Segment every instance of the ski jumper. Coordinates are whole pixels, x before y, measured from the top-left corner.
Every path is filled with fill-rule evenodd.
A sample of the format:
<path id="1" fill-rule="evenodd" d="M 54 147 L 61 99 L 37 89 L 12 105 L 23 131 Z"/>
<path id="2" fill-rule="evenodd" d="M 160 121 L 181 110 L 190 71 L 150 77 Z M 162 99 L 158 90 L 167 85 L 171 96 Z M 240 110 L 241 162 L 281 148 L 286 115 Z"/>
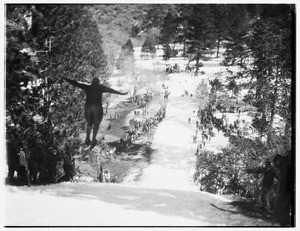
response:
<path id="1" fill-rule="evenodd" d="M 128 93 L 122 93 L 120 92 L 105 86 L 101 84 L 99 84 L 99 81 L 94 81 L 90 85 L 77 82 L 68 78 L 64 78 L 65 80 L 74 86 L 80 88 L 84 91 L 86 95 L 85 110 L 85 118 L 87 122 L 87 133 L 86 142 L 88 142 L 91 140 L 89 138 L 92 127 L 94 126 L 93 131 L 93 142 L 96 141 L 96 136 L 101 122 L 103 117 L 102 98 L 102 94 L 105 93 L 111 93 L 124 95 Z"/>

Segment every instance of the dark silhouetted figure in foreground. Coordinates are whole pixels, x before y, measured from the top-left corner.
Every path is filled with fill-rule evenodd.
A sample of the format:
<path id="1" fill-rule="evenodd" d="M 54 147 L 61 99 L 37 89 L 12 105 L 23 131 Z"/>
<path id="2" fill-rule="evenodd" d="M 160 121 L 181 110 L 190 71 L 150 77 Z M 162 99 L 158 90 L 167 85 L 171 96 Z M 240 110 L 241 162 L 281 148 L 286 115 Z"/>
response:
<path id="1" fill-rule="evenodd" d="M 19 155 L 19 172 L 18 170 L 19 179 L 23 182 L 29 186 L 30 186 L 29 174 L 28 167 L 28 154 L 26 154 L 24 150 L 21 147 L 21 149 L 18 155 Z"/>
<path id="2" fill-rule="evenodd" d="M 120 92 L 105 86 L 101 84 L 98 78 L 93 78 L 92 82 L 90 85 L 77 82 L 68 78 L 64 78 L 65 80 L 71 84 L 76 87 L 78 87 L 85 91 L 86 96 L 85 111 L 85 118 L 87 122 L 87 128 L 86 141 L 85 139 L 86 144 L 90 144 L 90 134 L 93 127 L 93 138 L 92 143 L 95 144 L 97 143 L 96 138 L 99 128 L 101 122 L 103 117 L 102 96 L 103 93 L 110 93 L 124 95 L 128 94 L 126 93 L 122 93 Z"/>
<path id="3" fill-rule="evenodd" d="M 7 157 L 6 159 L 8 168 L 7 183 L 14 183 L 14 174 L 17 170 L 18 172 L 19 162 L 19 157 L 18 152 L 16 146 L 13 142 L 8 141 L 7 144 L 7 150 L 6 155 L 7 153 Z"/>
<path id="4" fill-rule="evenodd" d="M 60 178 L 59 181 L 59 182 L 66 181 L 71 181 L 73 180 L 74 172 L 74 160 L 71 153 L 71 150 L 68 144 L 65 144 L 64 150 L 61 156 L 61 157 L 63 160 L 63 168 L 65 175 Z"/>
<path id="5" fill-rule="evenodd" d="M 291 160 L 288 156 L 283 156 L 278 154 L 274 157 L 273 162 L 275 166 L 279 172 L 278 187 L 277 185 L 276 199 L 273 217 L 273 221 L 274 223 L 278 223 L 283 226 L 290 226 L 291 224 L 291 219 L 290 215 L 291 211 L 291 203 L 293 187 Z"/>
<path id="6" fill-rule="evenodd" d="M 274 182 L 276 175 L 275 169 L 273 168 L 270 161 L 266 161 L 265 164 L 265 166 L 263 170 L 262 186 L 261 197 L 262 204 L 266 210 L 267 209 L 269 212 L 271 209 L 270 200 Z"/>

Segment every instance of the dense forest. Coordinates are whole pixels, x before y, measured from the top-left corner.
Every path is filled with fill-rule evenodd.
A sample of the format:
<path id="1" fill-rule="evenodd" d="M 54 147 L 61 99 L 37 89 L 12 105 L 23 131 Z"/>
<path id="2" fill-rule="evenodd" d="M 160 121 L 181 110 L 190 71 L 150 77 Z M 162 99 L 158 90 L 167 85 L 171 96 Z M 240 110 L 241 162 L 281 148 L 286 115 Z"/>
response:
<path id="1" fill-rule="evenodd" d="M 226 49 L 223 65 L 229 67 L 238 65 L 239 71 L 229 76 L 227 89 L 238 91 L 242 88 L 249 89 L 247 95 L 243 98 L 243 102 L 258 108 L 252 125 L 261 135 L 260 139 L 251 140 L 242 136 L 230 136 L 231 146 L 224 151 L 225 155 L 208 159 L 203 154 L 197 165 L 215 166 L 214 163 L 221 163 L 210 172 L 238 175 L 241 168 L 248 168 L 251 173 L 242 177 L 256 176 L 255 169 L 263 160 L 273 157 L 277 152 L 293 158 L 295 127 L 294 113 L 295 103 L 295 9 L 293 5 L 247 4 L 232 5 L 228 4 L 142 4 L 63 5 L 17 5 L 7 4 L 6 9 L 6 67 L 5 71 L 6 105 L 6 129 L 7 163 L 9 167 L 9 178 L 16 168 L 17 153 L 22 149 L 30 155 L 29 163 L 38 163 L 38 168 L 47 169 L 54 162 L 52 153 L 53 149 L 63 152 L 70 150 L 76 150 L 80 142 L 78 136 L 84 125 L 82 121 L 83 111 L 81 107 L 76 107 L 84 98 L 83 93 L 70 88 L 60 79 L 65 76 L 85 83 L 97 76 L 105 83 L 115 67 L 134 73 L 133 47 L 140 46 L 145 53 L 155 53 L 155 45 L 163 46 L 165 61 L 178 54 L 173 44 L 183 44 L 183 56 L 196 63 L 196 74 L 199 72 L 202 60 L 215 49 L 218 57 L 221 45 Z M 276 131 L 273 127 L 275 115 L 281 116 L 284 120 L 284 130 Z M 210 106 L 214 104 L 214 92 L 207 92 L 208 99 L 203 111 L 207 114 L 211 113 Z M 242 193 L 240 189 L 247 190 L 251 185 L 239 181 L 231 189 L 236 193 Z M 207 191 L 213 191 L 211 185 L 216 175 L 212 175 L 207 180 Z M 48 183 L 54 181 L 45 171 L 41 183 Z M 229 164 L 230 169 L 224 169 L 225 163 L 240 163 L 241 159 L 243 164 Z M 217 90 L 218 86 L 218 82 L 210 82 Z"/>

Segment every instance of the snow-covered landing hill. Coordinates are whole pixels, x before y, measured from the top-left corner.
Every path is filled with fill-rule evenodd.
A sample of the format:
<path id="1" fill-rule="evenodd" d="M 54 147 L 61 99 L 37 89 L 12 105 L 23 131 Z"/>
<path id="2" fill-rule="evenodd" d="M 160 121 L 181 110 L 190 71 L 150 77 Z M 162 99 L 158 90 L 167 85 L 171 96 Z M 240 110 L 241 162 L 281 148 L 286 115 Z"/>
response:
<path id="1" fill-rule="evenodd" d="M 159 124 L 153 139 L 153 145 L 154 151 L 150 165 L 146 167 L 138 181 L 127 181 L 123 184 L 81 183 L 70 182 L 52 185 L 25 187 L 6 186 L 4 190 L 5 203 L 4 226 L 148 226 L 269 226 L 270 224 L 257 218 L 253 218 L 242 214 L 229 204 L 229 201 L 220 196 L 198 191 L 193 184 L 192 178 L 195 167 L 196 158 L 194 154 L 196 150 L 196 145 L 192 143 L 192 136 L 195 130 L 196 115 L 193 111 L 197 109 L 194 99 L 196 86 L 202 79 L 206 79 L 220 71 L 221 67 L 212 66 L 202 67 L 206 74 L 198 77 L 193 77 L 185 73 L 168 75 L 171 79 L 164 84 L 169 86 L 170 95 L 167 106 L 165 119 Z M 226 139 L 220 135 L 212 138 L 207 146 L 213 149 L 218 149 L 226 144 Z M 153 70 L 158 63 L 154 60 L 140 60 L 144 67 Z M 193 96 L 181 97 L 185 90 L 189 91 Z M 188 117 L 192 119 L 188 124 Z M 162 62 L 162 68 L 166 65 Z M 177 63 L 178 59 L 173 61 Z"/>
<path id="2" fill-rule="evenodd" d="M 154 189 L 134 187 L 113 184 L 77 183 L 72 183 L 69 182 L 55 185 L 31 187 L 16 187 L 8 186 L 6 190 L 6 203 L 5 226 L 229 226 L 252 226 L 269 225 L 259 219 L 247 217 L 241 214 L 223 200 L 207 193 L 166 189 Z"/>
<path id="3" fill-rule="evenodd" d="M 171 76 L 169 83 L 171 94 L 167 106 L 165 119 L 159 124 L 153 139 L 153 145 L 154 151 L 150 165 L 144 169 L 139 181 L 135 182 L 127 182 L 123 184 L 81 183 L 70 182 L 45 186 L 22 187 L 6 186 L 5 191 L 5 226 L 148 226 L 254 226 L 259 225 L 268 226 L 269 224 L 262 220 L 245 216 L 228 204 L 229 201 L 220 196 L 198 191 L 193 184 L 192 177 L 195 167 L 195 155 L 196 145 L 192 143 L 192 135 L 195 129 L 196 113 L 192 112 L 197 108 L 191 96 L 182 97 L 180 92 L 187 88 L 192 92 L 195 86 L 193 82 L 189 85 L 183 75 L 179 81 L 178 76 Z M 220 142 L 220 138 L 214 137 L 211 141 L 210 145 Z M 188 117 L 192 117 L 191 123 L 188 123 Z"/>

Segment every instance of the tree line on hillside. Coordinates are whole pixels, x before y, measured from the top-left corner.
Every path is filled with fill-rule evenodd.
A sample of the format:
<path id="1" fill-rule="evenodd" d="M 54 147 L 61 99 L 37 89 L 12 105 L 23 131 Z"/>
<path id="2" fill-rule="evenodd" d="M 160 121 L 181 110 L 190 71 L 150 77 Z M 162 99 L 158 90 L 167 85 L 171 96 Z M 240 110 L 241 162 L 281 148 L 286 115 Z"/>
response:
<path id="1" fill-rule="evenodd" d="M 228 90 L 234 90 L 237 96 L 242 89 L 249 89 L 242 101 L 257 108 L 253 126 L 267 139 L 267 143 L 277 145 L 276 132 L 273 127 L 276 115 L 280 116 L 283 120 L 285 129 L 282 135 L 288 137 L 287 144 L 291 147 L 293 131 L 293 124 L 292 109 L 294 105 L 293 97 L 295 92 L 293 82 L 295 78 L 294 68 L 295 64 L 295 5 L 277 4 L 273 5 L 267 4 L 238 4 L 177 4 L 174 12 L 168 12 L 161 23 L 160 35 L 156 43 L 163 45 L 165 50 L 164 59 L 171 58 L 170 45 L 176 43 L 183 44 L 183 55 L 187 55 L 190 61 L 196 61 L 196 75 L 200 64 L 200 60 L 206 60 L 208 55 L 215 51 L 218 58 L 221 44 L 225 49 L 224 58 L 222 65 L 228 67 Z M 230 71 L 233 66 L 238 68 L 237 72 Z"/>

